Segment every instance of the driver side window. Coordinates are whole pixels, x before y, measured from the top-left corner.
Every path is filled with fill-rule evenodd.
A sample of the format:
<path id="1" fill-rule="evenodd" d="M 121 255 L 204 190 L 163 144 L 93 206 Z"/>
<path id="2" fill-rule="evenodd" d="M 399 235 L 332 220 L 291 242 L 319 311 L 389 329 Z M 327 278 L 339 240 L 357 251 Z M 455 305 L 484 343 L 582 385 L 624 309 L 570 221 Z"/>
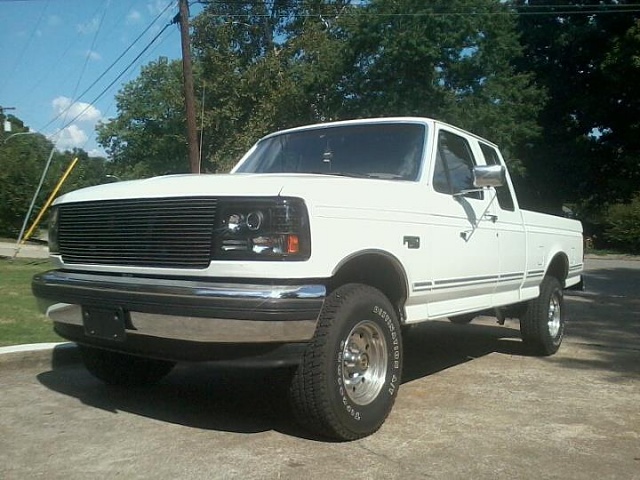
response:
<path id="1" fill-rule="evenodd" d="M 448 194 L 455 194 L 465 190 L 473 189 L 473 167 L 475 163 L 470 147 L 466 139 L 460 136 L 447 131 L 441 130 L 438 136 L 438 142 L 434 175 L 433 182 L 434 189 L 438 192 Z M 482 198 L 482 192 L 478 192 L 468 195 L 472 198 Z"/>

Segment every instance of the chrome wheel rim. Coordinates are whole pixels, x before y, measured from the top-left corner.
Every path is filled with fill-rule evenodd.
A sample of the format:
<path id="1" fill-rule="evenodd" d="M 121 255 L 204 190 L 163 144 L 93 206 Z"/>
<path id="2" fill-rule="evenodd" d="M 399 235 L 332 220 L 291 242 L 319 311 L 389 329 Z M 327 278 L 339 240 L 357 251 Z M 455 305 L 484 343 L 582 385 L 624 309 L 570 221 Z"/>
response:
<path id="1" fill-rule="evenodd" d="M 388 362 L 387 353 L 387 343 L 383 332 L 377 324 L 367 319 L 356 324 L 347 336 L 342 353 L 343 364 L 342 373 L 342 378 L 346 394 L 353 403 L 360 405 L 366 405 L 370 403 L 377 397 L 383 386 L 385 381 Z"/>
<path id="2" fill-rule="evenodd" d="M 558 292 L 554 292 L 550 299 L 548 315 L 548 322 L 547 324 L 549 333 L 552 338 L 556 338 L 561 330 L 561 306 L 560 295 Z"/>

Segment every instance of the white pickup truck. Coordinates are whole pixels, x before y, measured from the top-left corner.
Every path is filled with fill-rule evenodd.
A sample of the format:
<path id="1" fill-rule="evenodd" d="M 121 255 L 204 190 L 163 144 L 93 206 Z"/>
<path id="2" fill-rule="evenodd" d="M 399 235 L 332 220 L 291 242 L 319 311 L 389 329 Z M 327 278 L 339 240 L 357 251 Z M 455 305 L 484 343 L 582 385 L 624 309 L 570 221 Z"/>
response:
<path id="1" fill-rule="evenodd" d="M 389 414 L 401 383 L 404 326 L 444 317 L 461 324 L 482 313 L 495 315 L 499 321 L 518 317 L 524 346 L 545 356 L 557 352 L 564 334 L 563 289 L 580 284 L 584 257 L 580 222 L 521 210 L 499 149 L 490 142 L 452 126 L 427 118 L 379 118 L 312 125 L 274 133 L 257 142 L 229 174 L 168 176 L 99 186 L 68 193 L 56 201 L 51 216 L 49 249 L 57 269 L 35 276 L 31 287 L 58 334 L 79 344 L 84 364 L 93 375 L 112 385 L 150 384 L 168 374 L 177 361 L 232 361 L 238 364 L 294 366 L 290 390 L 292 409 L 298 421 L 319 435 L 346 440 L 359 438 L 377 431 Z"/>

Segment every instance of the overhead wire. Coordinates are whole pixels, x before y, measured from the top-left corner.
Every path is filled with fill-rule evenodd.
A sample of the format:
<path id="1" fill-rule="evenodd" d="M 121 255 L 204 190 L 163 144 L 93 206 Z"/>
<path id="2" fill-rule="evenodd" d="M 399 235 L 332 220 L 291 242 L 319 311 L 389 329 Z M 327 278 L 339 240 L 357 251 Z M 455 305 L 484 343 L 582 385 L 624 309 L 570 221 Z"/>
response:
<path id="1" fill-rule="evenodd" d="M 42 73 L 25 91 L 20 98 L 16 99 L 16 103 L 20 104 L 25 98 L 29 98 L 37 88 L 39 88 L 58 68 L 62 68 L 65 64 L 63 61 L 67 56 L 72 47 L 78 42 L 79 31 L 77 31 L 76 36 L 70 39 L 70 40 L 60 55 L 53 60 L 47 65 L 43 65 L 41 69 Z M 108 31 L 105 32 L 103 36 L 109 38 L 111 34 L 127 15 L 135 8 L 132 4 L 127 11 L 119 18 L 118 18 Z"/>
<path id="2" fill-rule="evenodd" d="M 92 40 L 90 48 L 86 55 L 81 71 L 73 91 L 70 101 L 70 105 L 66 108 L 66 112 L 63 119 L 63 123 L 66 119 L 67 115 L 70 110 L 70 106 L 74 103 L 76 96 L 78 90 L 83 77 L 90 58 L 91 52 L 94 50 L 96 41 L 102 26 L 107 11 L 108 3 L 105 3 L 102 14 L 98 22 L 98 24 Z M 96 18 L 94 13 L 91 19 Z"/>
<path id="3" fill-rule="evenodd" d="M 32 41 L 39 29 L 40 24 L 46 12 L 50 2 L 50 0 L 47 0 L 47 3 L 41 11 L 37 21 L 31 32 L 30 36 L 17 57 L 13 67 L 3 74 L 4 79 L 0 85 L 0 91 L 3 90 L 9 78 L 11 78 L 16 71 L 21 61 L 26 58 L 25 54 L 30 46 Z"/>
<path id="4" fill-rule="evenodd" d="M 97 84 L 108 74 L 111 70 L 138 42 L 156 23 L 166 12 L 171 6 L 175 4 L 175 0 L 171 0 L 166 6 L 152 21 L 129 45 L 93 82 L 80 93 L 68 107 L 59 113 L 40 129 L 41 131 L 46 129 L 63 116 L 66 112 L 72 108 L 73 104 L 80 100 Z M 91 104 L 83 110 L 83 113 L 90 108 Z M 114 81 L 109 87 L 113 85 Z"/>
<path id="5" fill-rule="evenodd" d="M 136 71 L 135 67 L 142 65 L 153 55 L 156 50 L 170 38 L 170 35 L 165 35 L 156 42 L 153 45 L 147 52 L 131 65 L 125 75 L 120 78 L 125 83 L 131 80 Z M 104 117 L 108 117 L 108 114 L 114 106 L 116 102 L 115 97 L 112 97 L 106 109 L 100 111 Z M 89 143 L 90 139 L 87 139 L 80 148 L 85 149 L 85 146 Z"/>
<path id="6" fill-rule="evenodd" d="M 109 91 L 109 90 L 144 54 L 166 30 L 166 29 L 174 23 L 170 22 L 163 27 L 134 59 L 118 74 L 114 80 L 107 85 L 104 89 L 75 116 L 60 129 L 63 130 L 69 126 L 88 111 L 93 105 L 96 102 L 105 94 Z"/>

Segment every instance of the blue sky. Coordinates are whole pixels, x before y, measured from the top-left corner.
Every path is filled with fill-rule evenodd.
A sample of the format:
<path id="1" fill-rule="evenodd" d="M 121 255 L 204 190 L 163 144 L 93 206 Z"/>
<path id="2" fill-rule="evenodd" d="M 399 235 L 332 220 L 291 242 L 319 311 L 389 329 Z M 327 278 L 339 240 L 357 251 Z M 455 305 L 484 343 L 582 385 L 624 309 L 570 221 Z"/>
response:
<path id="1" fill-rule="evenodd" d="M 0 107 L 16 107 L 10 113 L 23 120 L 29 128 L 50 137 L 61 150 L 79 146 L 92 154 L 105 154 L 95 140 L 95 124 L 100 121 L 106 121 L 118 114 L 114 96 L 124 84 L 139 75 L 140 67 L 161 56 L 180 58 L 180 38 L 178 25 L 171 25 L 135 64 L 100 99 L 95 99 L 135 58 L 177 13 L 177 1 L 171 0 L 0 0 Z M 145 34 L 105 76 L 83 96 L 79 97 L 135 40 L 159 16 L 157 20 Z M 192 7 L 192 16 L 198 12 Z M 72 120 L 82 111 L 80 118 Z"/>

